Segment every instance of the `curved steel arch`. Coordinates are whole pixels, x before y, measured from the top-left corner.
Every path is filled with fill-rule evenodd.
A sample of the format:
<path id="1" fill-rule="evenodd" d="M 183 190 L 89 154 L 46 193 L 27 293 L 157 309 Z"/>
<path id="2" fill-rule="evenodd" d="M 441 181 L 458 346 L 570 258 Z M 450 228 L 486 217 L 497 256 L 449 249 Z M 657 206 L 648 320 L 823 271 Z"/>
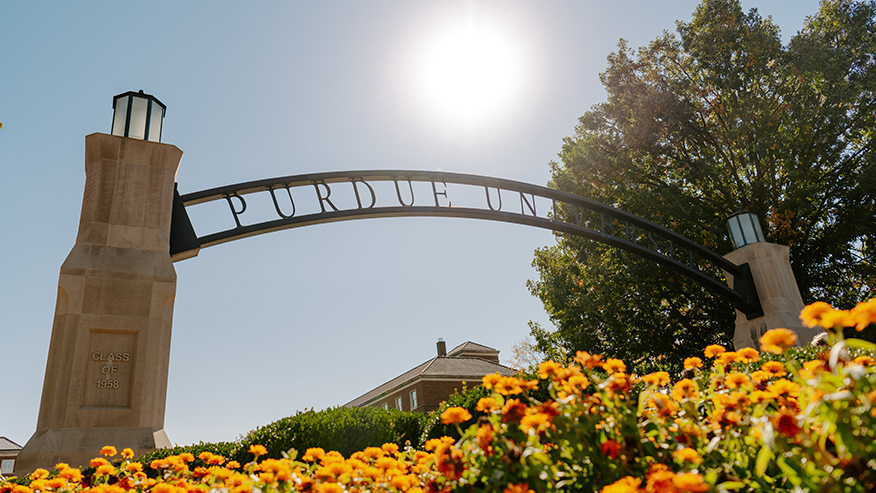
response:
<path id="1" fill-rule="evenodd" d="M 392 170 L 367 170 L 303 174 L 235 184 L 182 195 L 175 193 L 171 237 L 171 254 L 174 261 L 196 256 L 200 249 L 243 238 L 285 229 L 332 222 L 381 217 L 452 217 L 489 220 L 522 224 L 579 236 L 616 247 L 666 266 L 686 276 L 729 300 L 750 318 L 761 316 L 762 310 L 747 263 L 739 266 L 683 236 L 640 217 L 596 201 L 549 188 L 511 180 L 468 174 L 434 171 Z M 217 200 L 226 200 L 236 227 L 198 237 L 195 233 L 185 208 Z M 247 210 L 246 194 L 269 193 L 278 217 L 244 225 L 240 219 Z M 486 208 L 452 206 L 447 183 L 484 188 Z M 332 201 L 332 184 L 351 183 L 357 207 L 343 209 Z M 311 199 L 316 198 L 320 211 L 306 214 L 297 214 L 292 188 L 310 189 Z M 398 205 L 377 205 L 377 193 L 371 185 L 376 182 L 394 182 Z M 432 192 L 426 201 L 430 204 L 416 203 L 413 182 L 430 183 Z M 502 209 L 502 191 L 518 194 L 521 212 Z M 723 284 L 716 276 L 718 268 L 733 276 L 734 287 Z M 292 213 L 284 212 L 276 195 L 284 191 L 288 196 Z M 537 212 L 536 198 L 551 204 L 548 211 Z M 403 197 L 403 189 L 409 189 L 410 204 Z M 491 199 L 491 189 L 495 190 L 498 206 Z M 399 182 L 407 182 L 407 187 L 400 187 Z"/>

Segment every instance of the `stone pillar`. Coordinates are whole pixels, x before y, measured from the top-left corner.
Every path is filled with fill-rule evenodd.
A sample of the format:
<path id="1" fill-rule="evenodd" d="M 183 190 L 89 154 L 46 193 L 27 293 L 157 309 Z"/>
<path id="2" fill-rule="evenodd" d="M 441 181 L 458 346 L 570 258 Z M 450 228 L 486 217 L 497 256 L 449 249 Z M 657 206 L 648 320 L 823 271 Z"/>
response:
<path id="1" fill-rule="evenodd" d="M 789 260 L 789 246 L 764 242 L 757 242 L 738 249 L 724 256 L 728 260 L 738 265 L 749 263 L 752 275 L 763 310 L 764 315 L 749 321 L 745 314 L 737 310 L 736 327 L 733 342 L 736 350 L 749 347 L 760 350 L 759 339 L 766 331 L 777 328 L 786 328 L 795 331 L 798 336 L 797 345 L 805 346 L 822 330 L 805 327 L 799 319 L 799 315 L 804 306 Z M 725 272 L 729 285 L 733 285 L 732 275 Z"/>
<path id="2" fill-rule="evenodd" d="M 60 269 L 59 286 L 36 432 L 20 452 L 14 471 L 18 476 L 40 467 L 51 469 L 59 461 L 83 467 L 106 445 L 133 449 L 136 455 L 171 445 L 163 429 L 176 276 L 168 251 L 175 178 L 183 152 L 175 146 L 103 134 L 86 136 L 86 182 L 76 243 Z"/>

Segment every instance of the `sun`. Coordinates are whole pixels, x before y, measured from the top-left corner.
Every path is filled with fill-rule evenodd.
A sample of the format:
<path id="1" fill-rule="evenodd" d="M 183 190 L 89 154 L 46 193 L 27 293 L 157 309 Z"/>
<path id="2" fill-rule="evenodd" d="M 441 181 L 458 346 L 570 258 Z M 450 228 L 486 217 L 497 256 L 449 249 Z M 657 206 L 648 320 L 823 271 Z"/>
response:
<path id="1" fill-rule="evenodd" d="M 422 94 L 425 103 L 437 114 L 451 120 L 473 123 L 496 117 L 509 108 L 518 92 L 520 84 L 520 55 L 513 42 L 496 29 L 485 26 L 480 26 L 470 23 L 443 31 L 432 40 L 421 55 L 419 75 Z"/>

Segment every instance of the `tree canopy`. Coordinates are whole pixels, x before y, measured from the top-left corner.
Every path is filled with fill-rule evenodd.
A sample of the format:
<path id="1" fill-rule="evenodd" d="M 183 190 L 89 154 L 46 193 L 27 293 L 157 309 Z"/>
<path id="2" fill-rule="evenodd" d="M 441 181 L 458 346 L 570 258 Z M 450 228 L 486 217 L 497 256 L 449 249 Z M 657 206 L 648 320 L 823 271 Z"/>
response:
<path id="1" fill-rule="evenodd" d="M 824 0 L 817 13 L 807 18 L 802 30 L 783 45 L 777 26 L 754 9 L 745 13 L 737 0 L 703 0 L 689 22 L 677 22 L 675 33 L 666 32 L 647 46 L 634 51 L 622 39 L 600 78 L 607 92 L 607 100 L 590 108 L 579 120 L 573 135 L 564 139 L 559 162 L 551 162 L 551 187 L 607 203 L 668 227 L 721 254 L 732 250 L 725 221 L 736 210 L 754 211 L 762 220 L 767 241 L 790 245 L 792 267 L 805 302 L 823 300 L 844 308 L 875 294 L 874 196 L 876 192 L 876 155 L 872 146 L 876 125 L 876 6 L 873 1 Z M 734 327 L 732 305 L 676 273 L 602 244 L 558 233 L 556 245 L 537 250 L 533 263 L 540 276 L 528 286 L 542 301 L 557 329 L 554 333 L 534 325 L 533 334 L 541 350 L 549 354 L 556 348 L 597 352 L 634 361 L 639 371 L 678 367 L 682 360 L 712 343 L 730 344 Z M 574 212 L 561 209 L 556 213 L 568 216 Z"/>

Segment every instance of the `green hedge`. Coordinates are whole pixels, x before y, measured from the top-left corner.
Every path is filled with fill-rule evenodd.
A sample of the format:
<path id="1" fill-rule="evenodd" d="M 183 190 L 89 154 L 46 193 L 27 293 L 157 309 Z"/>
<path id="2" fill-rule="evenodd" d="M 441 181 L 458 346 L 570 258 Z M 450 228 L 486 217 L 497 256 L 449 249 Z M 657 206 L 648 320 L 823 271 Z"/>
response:
<path id="1" fill-rule="evenodd" d="M 248 450 L 251 445 L 262 445 L 267 449 L 269 458 L 281 458 L 282 454 L 293 448 L 302 453 L 308 448 L 319 447 L 327 451 L 335 450 L 346 456 L 370 446 L 380 446 L 385 443 L 396 443 L 400 448 L 409 443 L 414 447 L 418 446 L 425 418 L 422 414 L 389 409 L 336 407 L 318 411 L 311 410 L 295 414 L 254 430 L 241 439 L 235 452 L 229 457 L 243 464 L 253 459 Z"/>

